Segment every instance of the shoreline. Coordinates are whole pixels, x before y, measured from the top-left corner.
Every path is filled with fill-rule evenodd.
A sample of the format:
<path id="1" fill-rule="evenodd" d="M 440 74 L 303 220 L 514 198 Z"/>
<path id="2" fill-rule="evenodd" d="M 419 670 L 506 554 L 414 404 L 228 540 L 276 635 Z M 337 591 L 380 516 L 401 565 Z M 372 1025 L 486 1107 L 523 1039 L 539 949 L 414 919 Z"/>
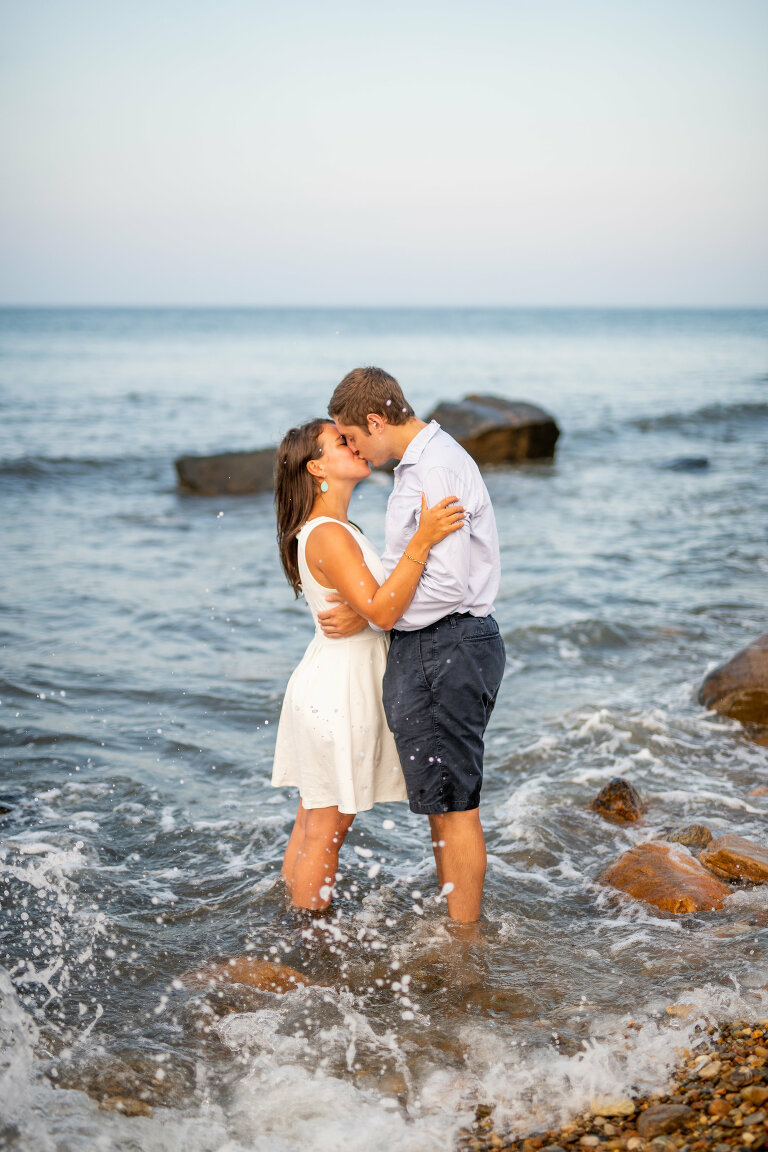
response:
<path id="1" fill-rule="evenodd" d="M 559 1127 L 541 1129 L 524 1136 L 504 1136 L 493 1127 L 491 1107 L 479 1106 L 473 1127 L 462 1130 L 456 1146 L 462 1152 L 593 1152 L 645 1152 L 730 1152 L 731 1148 L 757 1152 L 768 1147 L 768 1017 L 752 1022 L 741 1020 L 700 1029 L 696 1050 L 684 1049 L 666 1091 L 634 1097 L 597 1097 L 590 1108 Z"/>

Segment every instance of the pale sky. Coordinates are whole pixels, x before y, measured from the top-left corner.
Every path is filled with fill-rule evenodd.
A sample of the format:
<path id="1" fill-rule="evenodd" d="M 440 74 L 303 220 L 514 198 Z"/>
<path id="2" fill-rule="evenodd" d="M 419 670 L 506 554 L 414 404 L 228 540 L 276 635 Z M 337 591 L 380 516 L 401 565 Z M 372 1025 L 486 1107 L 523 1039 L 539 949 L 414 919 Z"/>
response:
<path id="1" fill-rule="evenodd" d="M 210 0 L 0 0 L 0 303 L 337 305 L 768 305 L 768 0 L 388 0 L 378 3 L 337 0 Z"/>

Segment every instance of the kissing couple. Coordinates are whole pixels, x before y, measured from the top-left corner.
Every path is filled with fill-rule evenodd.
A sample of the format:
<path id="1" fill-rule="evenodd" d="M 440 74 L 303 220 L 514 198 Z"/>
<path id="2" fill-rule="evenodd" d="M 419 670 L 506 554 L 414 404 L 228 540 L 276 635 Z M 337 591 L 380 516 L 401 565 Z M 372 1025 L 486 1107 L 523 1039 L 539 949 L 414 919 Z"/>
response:
<path id="1" fill-rule="evenodd" d="M 396 379 L 377 367 L 352 370 L 335 389 L 329 405 L 330 419 L 317 419 L 289 431 L 278 448 L 275 487 L 279 552 L 284 572 L 297 597 L 302 593 L 312 611 L 316 632 L 287 686 L 277 734 L 272 784 L 299 788 L 300 802 L 281 870 L 295 907 L 324 910 L 332 899 L 340 849 L 356 815 L 377 803 L 407 800 L 412 811 L 428 816 L 438 879 L 451 919 L 468 924 L 479 919 L 486 866 L 485 842 L 479 815 L 485 731 L 503 675 L 506 652 L 492 611 L 501 573 L 495 515 L 478 467 L 465 450 L 434 421 L 428 424 L 416 417 Z M 387 508 L 383 557 L 348 518 L 350 500 L 357 483 L 394 457 L 398 462 Z"/>

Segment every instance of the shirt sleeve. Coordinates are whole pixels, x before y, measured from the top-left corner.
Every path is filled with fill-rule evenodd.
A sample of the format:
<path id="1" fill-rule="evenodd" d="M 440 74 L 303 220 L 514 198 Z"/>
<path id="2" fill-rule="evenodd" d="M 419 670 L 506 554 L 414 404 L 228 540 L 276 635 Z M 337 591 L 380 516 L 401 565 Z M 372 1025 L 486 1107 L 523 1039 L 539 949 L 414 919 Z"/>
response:
<path id="1" fill-rule="evenodd" d="M 465 507 L 467 520 L 461 529 L 451 534 L 431 549 L 427 559 L 427 568 L 420 581 L 413 603 L 420 606 L 435 605 L 441 609 L 440 615 L 446 615 L 459 609 L 467 594 L 470 570 L 470 539 L 469 522 L 471 510 L 461 478 L 449 469 L 437 467 L 430 470 L 424 478 L 423 483 L 427 502 L 430 507 L 448 495 L 455 495 Z"/>

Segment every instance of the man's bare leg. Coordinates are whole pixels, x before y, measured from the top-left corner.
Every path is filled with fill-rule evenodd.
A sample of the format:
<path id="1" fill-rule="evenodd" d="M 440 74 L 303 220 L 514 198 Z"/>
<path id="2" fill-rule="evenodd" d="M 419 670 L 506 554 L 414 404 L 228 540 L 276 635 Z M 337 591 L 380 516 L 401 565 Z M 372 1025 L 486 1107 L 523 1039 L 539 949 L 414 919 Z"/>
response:
<path id="1" fill-rule="evenodd" d="M 480 918 L 483 887 L 487 862 L 485 842 L 478 809 L 468 811 L 431 814 L 429 818 L 440 886 L 452 884 L 452 889 L 447 895 L 448 912 L 451 918 L 463 923 L 473 923 Z"/>
<path id="2" fill-rule="evenodd" d="M 312 910 L 323 910 L 329 905 L 338 865 L 339 850 L 354 819 L 354 814 L 340 814 L 337 807 L 305 810 L 304 833 L 297 853 L 292 875 L 289 885 L 294 906 Z"/>
<path id="3" fill-rule="evenodd" d="M 432 845 L 435 861 L 438 880 L 441 890 L 444 884 L 442 860 L 442 849 L 444 845 L 444 841 L 440 839 L 440 834 L 432 822 L 432 818 L 430 815 L 430 828 Z"/>

